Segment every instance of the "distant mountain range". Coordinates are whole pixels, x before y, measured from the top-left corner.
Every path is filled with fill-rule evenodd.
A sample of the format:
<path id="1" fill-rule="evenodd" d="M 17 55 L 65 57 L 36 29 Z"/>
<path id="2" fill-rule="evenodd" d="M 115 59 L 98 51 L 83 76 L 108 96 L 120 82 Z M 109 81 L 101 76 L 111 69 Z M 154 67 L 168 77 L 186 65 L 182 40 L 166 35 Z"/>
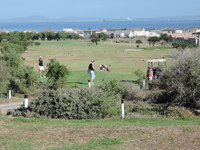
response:
<path id="1" fill-rule="evenodd" d="M 16 18 L 0 19 L 0 22 L 93 22 L 110 21 L 160 21 L 181 20 L 200 20 L 200 15 L 195 15 L 197 16 L 192 16 L 174 17 L 169 17 L 151 18 L 133 18 L 129 17 L 120 19 L 104 18 L 93 18 L 87 17 L 89 18 L 78 17 L 74 17 L 56 18 L 50 18 L 42 16 L 36 16 L 20 17 Z"/>
<path id="2" fill-rule="evenodd" d="M 0 22 L 92 22 L 109 21 L 128 21 L 125 19 L 107 19 L 97 18 L 93 18 L 87 17 L 89 18 L 77 17 L 73 17 L 57 18 L 50 18 L 42 16 L 29 16 L 27 17 L 12 18 L 6 19 L 0 19 Z"/>

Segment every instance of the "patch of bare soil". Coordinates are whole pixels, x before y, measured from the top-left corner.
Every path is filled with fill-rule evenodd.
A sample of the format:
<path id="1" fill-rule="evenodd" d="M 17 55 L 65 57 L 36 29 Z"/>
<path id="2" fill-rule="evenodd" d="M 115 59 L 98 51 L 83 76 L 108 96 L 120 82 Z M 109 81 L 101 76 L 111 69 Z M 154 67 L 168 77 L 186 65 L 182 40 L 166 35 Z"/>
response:
<path id="1" fill-rule="evenodd" d="M 20 129 L 16 130 L 10 129 L 2 130 L 0 127 L 0 138 L 4 138 L 10 136 L 8 135 L 12 135 L 15 137 L 11 137 L 19 141 L 30 141 L 31 138 L 31 144 L 35 145 L 35 149 L 46 149 L 52 147 L 60 147 L 72 144 L 83 144 L 88 142 L 93 139 L 104 138 L 118 138 L 123 139 L 124 143 L 125 144 L 119 145 L 119 149 L 151 149 L 175 149 L 188 150 L 193 149 L 191 150 L 196 150 L 200 148 L 200 127 L 196 126 L 173 126 L 169 127 L 121 127 L 103 128 L 105 127 L 97 128 L 75 128 L 77 129 L 71 128 L 50 128 L 39 130 L 34 130 Z"/>
<path id="2" fill-rule="evenodd" d="M 23 102 L 24 98 L 15 97 L 11 97 L 11 99 L 5 98 L 0 98 L 0 106 L 6 104 L 17 104 Z"/>
<path id="3" fill-rule="evenodd" d="M 143 51 L 143 49 L 126 49 L 123 51 L 128 52 L 134 52 Z"/>

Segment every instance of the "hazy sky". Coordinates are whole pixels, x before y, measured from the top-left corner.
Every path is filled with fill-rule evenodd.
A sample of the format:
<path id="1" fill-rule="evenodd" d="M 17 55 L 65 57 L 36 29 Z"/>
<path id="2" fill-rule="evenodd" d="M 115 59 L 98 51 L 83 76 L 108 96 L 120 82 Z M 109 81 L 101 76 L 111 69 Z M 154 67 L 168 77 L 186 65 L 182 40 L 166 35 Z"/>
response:
<path id="1" fill-rule="evenodd" d="M 0 19 L 7 18 L 24 17 L 29 16 L 33 16 L 38 15 L 52 18 L 73 17 L 86 17 L 109 18 L 125 18 L 129 17 L 136 18 L 147 18 L 164 17 L 183 16 L 200 15 L 200 0 L 0 0 L 1 2 L 0 15 Z"/>

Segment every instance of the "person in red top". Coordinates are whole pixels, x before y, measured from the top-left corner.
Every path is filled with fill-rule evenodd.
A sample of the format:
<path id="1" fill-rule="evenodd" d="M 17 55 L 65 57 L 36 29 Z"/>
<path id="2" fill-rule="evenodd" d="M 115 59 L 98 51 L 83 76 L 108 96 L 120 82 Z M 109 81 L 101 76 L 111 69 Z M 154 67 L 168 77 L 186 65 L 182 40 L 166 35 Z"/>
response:
<path id="1" fill-rule="evenodd" d="M 152 68 L 149 68 L 148 75 L 149 80 L 152 81 L 153 79 L 153 72 Z"/>

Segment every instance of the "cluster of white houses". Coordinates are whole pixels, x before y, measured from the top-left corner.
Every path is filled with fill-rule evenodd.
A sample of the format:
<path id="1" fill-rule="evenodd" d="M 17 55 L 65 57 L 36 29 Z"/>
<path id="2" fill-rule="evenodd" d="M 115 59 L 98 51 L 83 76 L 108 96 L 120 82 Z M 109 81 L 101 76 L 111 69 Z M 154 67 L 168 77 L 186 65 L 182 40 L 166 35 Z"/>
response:
<path id="1" fill-rule="evenodd" d="M 64 29 L 62 30 L 69 33 L 75 33 L 85 38 L 90 38 L 90 36 L 94 33 L 99 33 L 103 32 L 104 33 L 110 38 L 128 38 L 143 37 L 147 38 L 152 37 L 160 37 L 161 34 L 167 34 L 172 36 L 173 40 L 173 42 L 180 41 L 180 42 L 187 41 L 200 45 L 200 27 L 198 28 L 193 28 L 183 29 L 166 29 L 152 30 L 138 29 L 110 29 L 92 30 L 90 28 L 90 30 Z"/>
<path id="2" fill-rule="evenodd" d="M 200 45 L 200 27 L 198 28 L 179 29 L 162 29 L 152 30 L 138 29 L 106 29 L 94 30 L 90 29 L 84 30 L 68 28 L 67 29 L 63 29 L 63 31 L 69 33 L 73 33 L 78 34 L 84 38 L 90 38 L 93 33 L 99 33 L 103 32 L 104 33 L 110 38 L 133 38 L 137 37 L 137 38 L 141 37 L 145 38 L 154 37 L 160 37 L 161 34 L 167 34 L 172 36 L 173 40 L 173 42 L 180 41 L 180 42 L 187 41 Z M 27 30 L 23 32 L 32 32 L 34 31 Z M 54 32 L 56 31 L 52 31 L 50 32 Z M 0 31 L 0 32 L 4 32 L 2 31 Z"/>

